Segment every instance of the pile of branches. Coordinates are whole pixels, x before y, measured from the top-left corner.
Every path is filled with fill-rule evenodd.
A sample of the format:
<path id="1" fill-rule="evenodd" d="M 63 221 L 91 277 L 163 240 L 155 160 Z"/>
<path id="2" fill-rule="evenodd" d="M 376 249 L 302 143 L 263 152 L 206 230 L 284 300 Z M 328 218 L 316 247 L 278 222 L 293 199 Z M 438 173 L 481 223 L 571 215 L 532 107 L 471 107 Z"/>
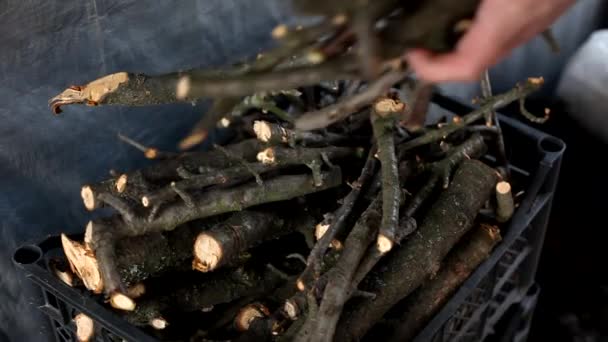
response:
<path id="1" fill-rule="evenodd" d="M 374 330 L 399 340 L 411 339 L 500 241 L 500 228 L 510 219 L 517 205 L 500 125 L 494 110 L 520 100 L 522 114 L 536 122 L 544 121 L 525 111 L 523 99 L 542 85 L 542 79 L 530 78 L 507 93 L 492 96 L 488 77 L 482 79 L 483 96 L 477 109 L 465 115 L 429 122 L 427 115 L 433 87 L 416 81 L 400 56 L 408 47 L 423 47 L 437 51 L 449 50 L 474 13 L 478 1 L 453 2 L 444 0 L 410 2 L 386 1 L 295 1 L 296 9 L 322 19 L 306 27 L 278 26 L 272 33 L 279 45 L 250 62 L 222 70 L 195 70 L 153 76 L 121 72 L 102 77 L 83 86 L 72 86 L 49 101 L 55 114 L 68 104 L 140 106 L 213 98 L 213 105 L 175 152 L 160 151 L 120 135 L 120 139 L 143 151 L 146 158 L 155 160 L 152 165 L 82 186 L 81 196 L 86 209 L 113 208 L 115 215 L 89 221 L 82 242 L 62 235 L 63 248 L 69 267 L 58 262 L 54 270 L 66 283 L 88 289 L 131 324 L 147 329 L 162 339 L 217 340 L 358 341 Z M 189 150 L 202 142 L 217 128 L 230 133 L 228 140 L 207 150 Z M 81 315 L 76 320 L 80 340 L 89 340 L 96 330 L 93 321 Z M 483 157 L 491 152 L 496 158 L 493 164 Z"/>

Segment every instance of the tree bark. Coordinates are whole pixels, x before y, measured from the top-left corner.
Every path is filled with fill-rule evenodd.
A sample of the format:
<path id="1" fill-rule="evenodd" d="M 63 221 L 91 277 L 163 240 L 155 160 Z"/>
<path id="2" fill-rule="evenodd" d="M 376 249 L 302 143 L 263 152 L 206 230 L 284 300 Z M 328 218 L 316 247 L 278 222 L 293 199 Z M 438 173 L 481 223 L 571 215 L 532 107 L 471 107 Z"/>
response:
<path id="1" fill-rule="evenodd" d="M 335 267 L 328 271 L 328 278 L 319 310 L 318 316 L 308 339 L 311 341 L 332 341 L 336 327 L 338 321 L 344 304 L 350 297 L 352 288 L 351 284 L 361 260 L 364 256 L 369 245 L 373 243 L 374 237 L 376 236 L 381 219 L 382 197 L 378 196 L 368 207 L 359 219 L 346 240 L 344 249 Z"/>
<path id="2" fill-rule="evenodd" d="M 429 277 L 437 273 L 441 261 L 450 250 L 472 226 L 479 211 L 490 196 L 497 179 L 494 170 L 477 160 L 466 160 L 459 167 L 450 186 L 439 198 L 435 205 L 431 208 L 416 233 L 400 248 L 387 257 L 387 264 L 382 273 L 379 269 L 374 275 L 382 279 L 381 286 L 372 290 L 376 295 L 375 300 L 363 299 L 343 314 L 335 337 L 341 341 L 352 341 L 361 339 L 374 324 L 396 303 L 406 297 Z"/>
<path id="3" fill-rule="evenodd" d="M 500 233 L 497 227 L 480 225 L 465 237 L 469 239 L 460 244 L 447 256 L 437 275 L 424 284 L 410 297 L 406 299 L 407 304 L 391 338 L 392 341 L 410 341 L 438 311 L 442 308 L 452 295 L 478 266 L 490 255 L 494 247 L 501 239 Z"/>
<path id="4" fill-rule="evenodd" d="M 198 234 L 194 243 L 194 255 L 193 268 L 202 272 L 210 272 L 218 268 L 229 265 L 238 259 L 247 250 L 265 241 L 273 239 L 290 232 L 295 225 L 287 222 L 287 219 L 275 213 L 255 211 L 242 211 L 235 214 L 227 220 L 216 225 L 209 230 Z"/>
<path id="5" fill-rule="evenodd" d="M 104 281 L 106 293 L 111 293 L 124 290 L 117 270 L 115 246 L 115 242 L 122 238 L 129 236 L 137 236 L 155 232 L 171 231 L 180 225 L 190 221 L 226 213 L 238 211 L 260 204 L 287 200 L 336 187 L 342 183 L 342 176 L 339 168 L 335 168 L 330 171 L 321 173 L 322 186 L 315 186 L 312 176 L 304 175 L 290 175 L 277 177 L 273 179 L 265 181 L 263 187 L 256 184 L 249 184 L 229 189 L 222 189 L 208 192 L 193 199 L 194 208 L 180 202 L 173 203 L 165 208 L 152 220 L 139 216 L 129 218 L 116 216 L 92 222 L 92 247 L 99 263 L 101 273 Z"/>

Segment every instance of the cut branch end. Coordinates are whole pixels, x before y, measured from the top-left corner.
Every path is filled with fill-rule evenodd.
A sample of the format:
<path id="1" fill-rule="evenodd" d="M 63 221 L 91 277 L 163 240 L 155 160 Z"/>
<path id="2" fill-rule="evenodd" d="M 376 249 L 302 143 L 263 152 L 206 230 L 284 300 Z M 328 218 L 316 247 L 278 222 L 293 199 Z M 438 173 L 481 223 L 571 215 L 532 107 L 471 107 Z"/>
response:
<path id="1" fill-rule="evenodd" d="M 257 160 L 267 165 L 270 164 L 274 164 L 276 160 L 273 148 L 267 148 L 257 154 Z"/>
<path id="2" fill-rule="evenodd" d="M 96 209 L 99 205 L 99 201 L 96 200 L 94 191 L 93 190 L 91 186 L 87 185 L 86 185 L 81 188 L 81 196 L 85 207 L 88 211 L 92 211 Z"/>
<path id="3" fill-rule="evenodd" d="M 249 330 L 250 325 L 255 319 L 260 318 L 264 318 L 270 314 L 269 309 L 265 306 L 261 304 L 257 303 L 253 303 L 248 305 L 241 309 L 235 318 L 235 326 L 237 330 L 243 332 Z"/>
<path id="4" fill-rule="evenodd" d="M 176 98 L 180 100 L 183 100 L 187 98 L 190 92 L 191 86 L 191 80 L 189 76 L 182 76 L 178 81 L 176 85 Z"/>
<path id="5" fill-rule="evenodd" d="M 93 319 L 82 313 L 80 313 L 75 316 L 73 320 L 76 327 L 76 336 L 79 342 L 86 342 L 92 340 L 94 335 L 95 329 L 95 325 Z"/>
<path id="6" fill-rule="evenodd" d="M 377 240 L 377 247 L 380 252 L 384 254 L 388 252 L 392 249 L 394 245 L 392 240 L 387 237 L 383 235 L 380 235 Z"/>
<path id="7" fill-rule="evenodd" d="M 166 328 L 169 324 L 168 324 L 167 320 L 161 317 L 156 317 L 158 318 L 154 318 L 150 321 L 150 325 L 155 329 L 158 330 L 162 330 Z"/>
<path id="8" fill-rule="evenodd" d="M 134 311 L 136 307 L 135 303 L 131 298 L 126 295 L 119 292 L 114 292 L 110 297 L 110 303 L 113 308 L 118 309 L 124 311 Z"/>
<path id="9" fill-rule="evenodd" d="M 272 131 L 270 126 L 267 122 L 258 120 L 254 122 L 253 129 L 257 137 L 257 139 L 265 143 L 269 141 L 272 135 Z"/>
<path id="10" fill-rule="evenodd" d="M 126 189 L 128 178 L 127 174 L 122 174 L 117 180 L 115 184 L 117 192 L 119 193 L 123 193 Z"/>
<path id="11" fill-rule="evenodd" d="M 193 269 L 203 272 L 208 272 L 214 270 L 217 266 L 222 258 L 222 247 L 219 241 L 218 241 L 212 236 L 208 234 L 202 233 L 197 238 L 194 244 L 194 254 Z"/>

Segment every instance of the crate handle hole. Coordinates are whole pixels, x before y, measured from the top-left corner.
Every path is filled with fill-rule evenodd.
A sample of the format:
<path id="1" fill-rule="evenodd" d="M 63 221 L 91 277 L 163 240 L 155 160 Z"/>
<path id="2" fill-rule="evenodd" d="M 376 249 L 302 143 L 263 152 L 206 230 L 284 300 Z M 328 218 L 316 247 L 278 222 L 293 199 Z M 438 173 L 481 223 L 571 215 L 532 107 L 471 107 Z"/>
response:
<path id="1" fill-rule="evenodd" d="M 548 153 L 557 153 L 561 152 L 565 149 L 565 145 L 563 141 L 557 138 L 550 136 L 544 136 L 539 142 L 539 147 L 543 152 Z"/>
<path id="2" fill-rule="evenodd" d="M 25 265 L 27 264 L 31 264 L 35 263 L 41 259 L 43 254 L 42 250 L 38 246 L 32 245 L 24 245 L 17 249 L 13 257 L 14 262 Z"/>

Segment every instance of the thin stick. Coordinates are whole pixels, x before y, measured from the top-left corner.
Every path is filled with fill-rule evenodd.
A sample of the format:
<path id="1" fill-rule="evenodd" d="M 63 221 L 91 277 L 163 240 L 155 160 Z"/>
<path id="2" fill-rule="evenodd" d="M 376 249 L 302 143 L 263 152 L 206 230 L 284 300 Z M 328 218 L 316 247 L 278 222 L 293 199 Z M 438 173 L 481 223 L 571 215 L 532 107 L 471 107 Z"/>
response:
<path id="1" fill-rule="evenodd" d="M 324 128 L 342 120 L 369 105 L 380 96 L 387 91 L 395 84 L 404 79 L 409 74 L 405 71 L 389 71 L 372 83 L 364 90 L 356 94 L 346 98 L 335 104 L 326 107 L 318 111 L 307 113 L 298 118 L 295 122 L 295 128 L 298 130 L 311 130 Z"/>
<path id="2" fill-rule="evenodd" d="M 312 282 L 320 276 L 321 270 L 321 262 L 330 244 L 340 232 L 346 230 L 346 223 L 358 199 L 362 189 L 367 188 L 369 182 L 375 173 L 377 161 L 374 156 L 376 148 L 372 148 L 369 153 L 365 164 L 357 181 L 352 184 L 350 193 L 342 200 L 342 204 L 338 210 L 332 215 L 327 216 L 325 220 L 318 225 L 323 225 L 328 227 L 322 236 L 317 242 L 307 258 L 307 266 L 298 280 L 298 288 L 302 291 L 309 287 Z"/>
<path id="3" fill-rule="evenodd" d="M 550 110 L 546 107 L 545 112 L 543 117 L 538 117 L 528 111 L 525 106 L 525 99 L 520 97 L 519 102 L 520 112 L 525 118 L 534 123 L 541 124 L 545 123 L 550 117 Z"/>
<path id="4" fill-rule="evenodd" d="M 142 152 L 147 159 L 168 159 L 177 157 L 180 154 L 175 153 L 159 151 L 158 149 L 151 147 L 146 146 L 124 135 L 119 133 L 118 138 L 122 141 L 132 146 L 138 150 Z"/>
<path id="5" fill-rule="evenodd" d="M 495 110 L 491 110 L 487 119 L 486 120 L 486 126 L 490 127 L 493 125 L 496 130 L 496 135 L 495 140 L 496 144 L 497 160 L 500 164 L 507 172 L 507 179 L 511 178 L 510 177 L 510 172 L 509 161 L 506 155 L 506 151 L 505 147 L 504 138 L 499 120 L 497 114 Z M 487 100 L 492 97 L 492 89 L 488 69 L 484 73 L 481 83 L 482 96 Z"/>
<path id="6" fill-rule="evenodd" d="M 368 246 L 372 244 L 377 232 L 377 228 L 382 216 L 380 212 L 382 205 L 381 196 L 378 196 L 368 207 L 359 219 L 345 242 L 345 247 L 335 267 L 329 271 L 329 277 L 319 309 L 319 313 L 311 332 L 310 337 L 310 341 L 332 341 L 338 320 L 342 311 L 343 306 L 349 298 L 351 293 L 351 283 L 361 259 L 363 258 Z"/>
<path id="7" fill-rule="evenodd" d="M 374 134 L 378 147 L 378 154 L 381 164 L 382 188 L 382 210 L 383 216 L 377 240 L 377 247 L 383 254 L 389 251 L 393 248 L 399 217 L 399 212 L 401 197 L 401 190 L 398 171 L 398 164 L 395 149 L 395 142 L 394 137 L 396 120 L 406 106 L 402 103 L 385 97 L 374 104 L 372 112 L 372 122 Z"/>
<path id="8" fill-rule="evenodd" d="M 226 155 L 229 159 L 233 159 L 234 160 L 248 170 L 255 178 L 258 185 L 263 185 L 263 181 L 259 173 L 252 167 L 250 165 L 245 159 L 237 155 L 232 154 L 229 150 L 220 145 L 215 144 L 214 147 Z"/>
<path id="9" fill-rule="evenodd" d="M 104 282 L 100 273 L 97 260 L 91 251 L 86 248 L 83 244 L 69 239 L 65 234 L 61 234 L 61 239 L 63 251 L 69 263 L 72 270 L 83 282 L 86 288 L 96 294 L 102 293 L 104 286 Z"/>
<path id="10" fill-rule="evenodd" d="M 394 250 L 386 264 L 374 277 L 380 277 L 379 288 L 369 290 L 377 294 L 375 300 L 361 299 L 346 311 L 342 315 L 335 339 L 341 341 L 352 341 L 361 340 L 368 330 L 382 318 L 391 307 L 414 291 L 431 275 L 436 273 L 444 257 L 461 238 L 473 226 L 476 215 L 490 197 L 497 180 L 497 176 L 494 170 L 479 160 L 465 160 L 455 174 L 453 184 L 441 194 L 435 205 L 431 208 L 415 234 L 400 248 Z"/>
<path id="11" fill-rule="evenodd" d="M 430 131 L 419 137 L 404 143 L 400 146 L 401 154 L 415 148 L 438 141 L 470 124 L 471 124 L 482 118 L 487 111 L 499 109 L 511 103 L 527 96 L 541 87 L 544 82 L 542 78 L 529 78 L 524 85 L 519 85 L 510 91 L 486 100 L 481 107 L 466 115 L 458 122 L 446 125 L 438 129 Z"/>
<path id="12" fill-rule="evenodd" d="M 371 80 L 375 79 L 380 72 L 380 63 L 381 59 L 379 55 L 380 43 L 374 29 L 375 19 L 371 17 L 367 11 L 359 10 L 353 16 L 352 22 L 351 26 L 357 37 L 357 52 L 362 71 L 362 73 L 366 79 Z"/>
<path id="13" fill-rule="evenodd" d="M 234 320 L 235 327 L 238 331 L 243 332 L 248 330 L 252 322 L 257 319 L 266 317 L 270 315 L 269 309 L 264 305 L 260 303 L 251 303 L 240 310 L 236 316 Z"/>
<path id="14" fill-rule="evenodd" d="M 322 164 L 332 160 L 345 158 L 356 154 L 356 149 L 344 147 L 310 148 L 297 148 L 293 149 L 280 146 L 274 146 L 265 149 L 257 154 L 257 158 L 263 165 L 273 165 L 277 167 L 283 167 L 299 165 L 305 165 L 311 170 L 315 186 L 322 186 L 321 168 Z"/>

